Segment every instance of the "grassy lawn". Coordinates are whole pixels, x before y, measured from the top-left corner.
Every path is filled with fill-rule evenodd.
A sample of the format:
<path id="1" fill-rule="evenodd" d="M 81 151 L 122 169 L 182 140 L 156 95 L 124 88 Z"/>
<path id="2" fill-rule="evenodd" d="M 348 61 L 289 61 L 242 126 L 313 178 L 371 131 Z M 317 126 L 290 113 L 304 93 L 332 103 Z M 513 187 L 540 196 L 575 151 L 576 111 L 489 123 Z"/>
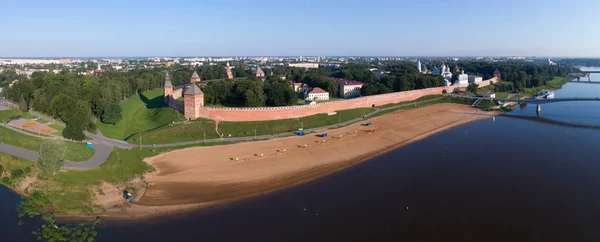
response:
<path id="1" fill-rule="evenodd" d="M 137 178 L 143 178 L 143 174 L 154 169 L 142 161 L 144 158 L 158 155 L 158 154 L 172 150 L 185 148 L 190 146 L 180 146 L 152 149 L 125 149 L 115 148 L 105 163 L 98 168 L 87 171 L 73 171 L 61 173 L 52 178 L 43 180 L 39 180 L 30 187 L 29 191 L 39 191 L 43 196 L 51 201 L 56 213 L 60 215 L 69 214 L 86 214 L 101 211 L 101 208 L 93 204 L 94 193 L 102 182 L 107 182 L 116 185 L 127 186 L 129 182 Z M 194 145 L 197 146 L 204 146 L 230 144 L 230 142 L 225 143 L 203 144 Z M 134 194 L 134 196 L 139 196 L 139 194 Z"/>
<path id="2" fill-rule="evenodd" d="M 30 161 L 4 153 L 0 153 L 0 184 L 4 185 L 8 187 L 15 187 L 19 185 L 23 178 L 36 172 L 37 168 L 34 162 Z"/>
<path id="3" fill-rule="evenodd" d="M 121 105 L 123 117 L 121 121 L 114 125 L 99 122 L 96 124 L 105 137 L 124 140 L 130 136 L 137 134 L 138 132 L 150 130 L 172 123 L 174 121 L 180 121 L 185 120 L 185 117 L 177 111 L 170 108 L 164 104 L 162 93 L 162 89 L 155 89 L 135 96 L 127 100 Z"/>
<path id="4" fill-rule="evenodd" d="M 301 127 L 305 129 L 321 127 L 347 121 L 356 118 L 360 117 L 365 114 L 375 110 L 371 108 L 356 108 L 358 109 L 353 109 L 337 111 L 336 115 L 319 114 L 296 119 L 290 119 L 267 121 L 245 122 L 221 122 L 219 125 L 219 132 L 226 136 L 226 135 L 230 134 L 234 137 L 249 136 L 253 136 L 256 127 L 256 134 L 259 135 L 274 134 L 293 131 L 297 131 Z"/>
<path id="5" fill-rule="evenodd" d="M 194 121 L 183 123 L 185 124 L 168 125 L 142 134 L 142 142 L 145 144 L 176 143 L 175 142 L 199 140 L 204 139 L 204 131 L 206 131 L 206 139 L 219 138 L 215 130 L 215 123 L 213 120 L 203 119 L 199 119 Z M 126 141 L 133 144 L 139 144 L 140 135 L 134 135 Z"/>
<path id="6" fill-rule="evenodd" d="M 0 127 L 0 142 L 6 144 L 37 152 L 39 151 L 39 147 L 42 141 L 42 139 L 30 136 L 13 131 L 3 127 Z M 79 161 L 85 161 L 91 158 L 95 152 L 95 150 L 86 147 L 84 143 L 65 142 L 67 149 L 64 155 L 64 159 L 76 162 Z"/>
<path id="7" fill-rule="evenodd" d="M 400 105 L 402 105 L 419 102 L 426 101 L 442 97 L 442 95 L 428 95 L 419 98 L 412 101 L 408 101 L 396 103 L 388 104 L 377 107 L 378 108 L 385 108 L 392 107 Z"/>
<path id="8" fill-rule="evenodd" d="M 44 119 L 40 118 L 39 118 L 35 120 L 39 123 L 45 124 L 49 122 L 48 121 Z"/>
<path id="9" fill-rule="evenodd" d="M 7 122 L 11 120 L 15 117 L 20 117 L 26 119 L 33 119 L 34 117 L 30 114 L 26 112 L 25 113 L 15 109 L 10 109 L 6 110 L 0 111 L 0 122 Z"/>
<path id="10" fill-rule="evenodd" d="M 460 104 L 471 105 L 472 104 L 474 100 L 469 99 L 457 98 L 445 97 L 441 99 L 425 102 L 418 105 L 405 105 L 408 104 L 413 103 L 416 101 L 408 102 L 403 102 L 395 105 L 399 106 L 398 107 L 383 111 L 377 113 L 369 117 L 375 117 L 387 114 L 393 112 L 401 110 L 408 110 L 435 104 L 446 103 L 455 103 Z M 429 97 L 428 100 L 436 99 L 429 96 L 425 96 L 421 98 L 424 98 Z M 440 95 L 431 95 L 433 96 L 440 97 Z M 406 106 L 401 106 L 404 105 Z"/>
<path id="11" fill-rule="evenodd" d="M 256 135 L 264 135 L 295 131 L 302 127 L 305 129 L 314 128 L 335 124 L 357 118 L 375 110 L 371 108 L 359 108 L 339 111 L 334 115 L 321 114 L 295 119 L 290 119 L 267 121 L 245 122 L 221 122 L 219 125 L 219 132 L 225 136 L 229 134 L 233 137 L 254 136 L 256 127 Z M 206 139 L 220 138 L 215 131 L 215 121 L 206 119 L 197 120 L 182 124 L 177 124 L 172 126 L 168 125 L 151 131 L 142 133 L 142 140 L 143 144 L 156 144 L 200 140 L 204 140 L 204 131 L 206 131 Z M 126 140 L 133 144 L 139 144 L 139 135 L 135 135 Z"/>

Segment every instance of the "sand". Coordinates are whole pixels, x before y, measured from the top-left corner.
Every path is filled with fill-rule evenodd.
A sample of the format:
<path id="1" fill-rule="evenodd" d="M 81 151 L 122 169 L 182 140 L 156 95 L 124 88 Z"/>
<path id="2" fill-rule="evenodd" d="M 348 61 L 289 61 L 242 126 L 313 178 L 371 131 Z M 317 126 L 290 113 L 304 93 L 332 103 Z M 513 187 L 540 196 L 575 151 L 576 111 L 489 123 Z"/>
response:
<path id="1" fill-rule="evenodd" d="M 144 176 L 149 186 L 135 204 L 122 204 L 115 207 L 114 200 L 109 199 L 111 205 L 99 203 L 109 208 L 105 214 L 108 218 L 137 218 L 181 211 L 272 192 L 321 177 L 395 148 L 462 124 L 491 117 L 496 113 L 482 111 L 464 105 L 454 104 L 437 104 L 421 108 L 404 111 L 399 111 L 368 120 L 373 124 L 369 127 L 363 125 L 368 121 L 358 123 L 334 130 L 326 130 L 328 137 L 322 138 L 310 133 L 301 137 L 292 137 L 222 146 L 187 148 L 166 153 L 144 160 L 157 169 L 154 173 Z"/>

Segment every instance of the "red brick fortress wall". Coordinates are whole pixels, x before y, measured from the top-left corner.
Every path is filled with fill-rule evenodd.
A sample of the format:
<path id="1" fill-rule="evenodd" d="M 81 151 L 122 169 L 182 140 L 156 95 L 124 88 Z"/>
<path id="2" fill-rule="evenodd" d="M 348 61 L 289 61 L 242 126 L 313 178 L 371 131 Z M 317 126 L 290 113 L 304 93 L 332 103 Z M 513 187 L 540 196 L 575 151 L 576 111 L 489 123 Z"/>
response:
<path id="1" fill-rule="evenodd" d="M 363 97 L 339 101 L 328 102 L 314 105 L 304 105 L 298 106 L 276 107 L 250 108 L 220 108 L 200 107 L 198 110 L 198 117 L 212 119 L 218 121 L 230 121 L 234 122 L 249 121 L 259 121 L 296 118 L 304 117 L 322 113 L 327 113 L 342 110 L 366 107 L 371 107 L 373 104 L 377 106 L 388 104 L 414 100 L 427 95 L 441 95 L 444 89 L 448 93 L 452 93 L 457 86 L 449 86 L 445 87 L 439 87 L 377 95 Z M 490 81 L 496 83 L 494 78 L 478 83 L 480 88 L 489 85 Z"/>

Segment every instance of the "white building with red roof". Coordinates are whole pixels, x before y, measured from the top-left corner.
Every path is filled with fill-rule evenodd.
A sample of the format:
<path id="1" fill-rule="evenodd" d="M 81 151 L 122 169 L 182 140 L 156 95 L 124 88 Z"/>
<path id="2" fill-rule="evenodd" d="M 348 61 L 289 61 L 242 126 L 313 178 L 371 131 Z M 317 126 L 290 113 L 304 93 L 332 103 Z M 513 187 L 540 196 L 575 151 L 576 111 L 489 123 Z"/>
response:
<path id="1" fill-rule="evenodd" d="M 306 100 L 315 101 L 325 100 L 329 100 L 329 92 L 321 88 L 317 87 L 316 87 L 311 90 L 311 92 L 310 90 L 306 96 Z"/>
<path id="2" fill-rule="evenodd" d="M 352 80 L 348 80 L 340 78 L 331 78 L 334 80 L 338 82 L 339 83 L 339 87 L 340 97 L 347 98 L 351 98 L 360 96 L 361 90 L 362 87 L 364 83 Z"/>

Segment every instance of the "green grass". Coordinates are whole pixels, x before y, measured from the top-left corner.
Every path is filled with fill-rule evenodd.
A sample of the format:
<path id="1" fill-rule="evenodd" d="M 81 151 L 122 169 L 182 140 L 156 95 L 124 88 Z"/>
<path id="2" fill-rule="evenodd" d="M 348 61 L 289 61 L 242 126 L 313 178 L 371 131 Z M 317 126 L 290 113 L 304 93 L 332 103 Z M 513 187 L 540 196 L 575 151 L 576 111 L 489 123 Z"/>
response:
<path id="1" fill-rule="evenodd" d="M 185 122 L 182 124 L 169 125 L 146 133 L 142 133 L 142 142 L 145 144 L 151 144 L 172 143 L 184 141 L 203 140 L 204 138 L 204 131 L 206 131 L 206 139 L 219 138 L 215 130 L 215 123 L 213 120 L 203 119 L 199 119 L 189 122 Z M 133 144 L 139 144 L 140 135 L 134 135 L 126 141 Z"/>
<path id="2" fill-rule="evenodd" d="M 142 160 L 147 157 L 155 156 L 161 153 L 177 149 L 180 149 L 193 146 L 180 146 L 178 147 L 170 147 L 151 149 L 125 149 L 115 148 L 108 158 L 106 162 L 98 168 L 87 171 L 74 171 L 59 173 L 55 177 L 43 180 L 39 180 L 33 185 L 31 190 L 39 191 L 44 197 L 50 200 L 57 215 L 76 214 L 87 214 L 101 211 L 101 208 L 93 204 L 94 193 L 102 182 L 107 182 L 116 185 L 128 184 L 132 180 L 138 178 L 143 178 L 143 174 L 154 169 Z M 215 143 L 192 145 L 195 146 L 205 146 L 231 144 L 231 142 L 225 142 L 223 143 Z M 139 196 L 139 194 L 134 194 L 134 196 Z"/>
<path id="3" fill-rule="evenodd" d="M 37 168 L 34 162 L 23 159 L 18 157 L 3 153 L 0 153 L 0 184 L 4 185 L 8 187 L 15 187 L 19 185 L 23 178 L 32 174 L 36 172 Z"/>
<path id="4" fill-rule="evenodd" d="M 289 119 L 268 121 L 246 122 L 221 122 L 219 125 L 219 132 L 226 136 L 230 133 L 233 137 L 252 136 L 255 134 L 254 130 L 256 129 L 256 135 L 276 134 L 285 132 L 296 131 L 301 127 L 305 129 L 316 128 L 336 124 L 360 117 L 365 114 L 375 110 L 371 108 L 356 108 L 358 109 L 353 109 L 337 111 L 336 115 L 319 114 L 296 119 Z"/>
<path id="5" fill-rule="evenodd" d="M 397 107 L 387 110 L 379 112 L 369 117 L 369 118 L 374 117 L 380 116 L 393 112 L 401 110 L 408 110 L 435 104 L 446 103 L 454 103 L 461 104 L 470 105 L 475 101 L 470 99 L 457 98 L 445 97 L 441 99 L 435 100 L 431 100 L 436 98 L 430 97 L 427 99 L 432 101 L 425 102 L 418 105 L 405 105 L 407 104 L 411 104 L 415 101 L 409 102 L 404 102 L 396 104 Z M 440 97 L 440 95 L 431 95 L 434 96 Z M 429 96 L 425 96 L 421 98 L 424 98 Z"/>
<path id="6" fill-rule="evenodd" d="M 392 107 L 400 105 L 404 105 L 412 103 L 421 102 L 431 100 L 442 97 L 442 95 L 426 95 L 414 100 L 410 101 L 401 102 L 383 105 L 376 108 L 385 108 Z"/>
<path id="7" fill-rule="evenodd" d="M 275 134 L 293 131 L 297 131 L 301 126 L 305 129 L 321 127 L 347 121 L 361 116 L 375 110 L 371 108 L 358 108 L 354 109 L 337 111 L 336 115 L 319 114 L 296 119 L 288 119 L 267 121 L 245 122 L 220 122 L 219 127 L 219 132 L 225 136 L 229 134 L 233 137 L 254 136 L 256 127 L 256 135 L 262 135 Z M 162 127 L 158 129 L 142 133 L 142 144 L 149 144 L 173 143 L 178 142 L 200 140 L 204 140 L 204 133 L 203 128 L 206 132 L 206 139 L 219 138 L 215 130 L 215 125 L 214 121 L 205 119 L 200 119 L 191 122 Z M 135 135 L 126 140 L 130 143 L 135 144 L 139 144 L 139 135 Z"/>
<path id="8" fill-rule="evenodd" d="M 39 118 L 35 120 L 38 121 L 36 122 L 43 124 L 49 123 L 48 122 L 48 121 L 44 119 L 40 118 Z"/>
<path id="9" fill-rule="evenodd" d="M 0 127 L 0 142 L 6 144 L 37 152 L 39 151 L 39 147 L 42 141 L 42 139 L 30 136 L 13 131 L 3 127 Z M 64 159 L 76 162 L 81 161 L 85 161 L 91 158 L 95 152 L 95 149 L 91 149 L 86 147 L 84 143 L 65 142 L 67 149 L 64 155 Z"/>
<path id="10" fill-rule="evenodd" d="M 11 120 L 12 120 L 13 117 L 20 117 L 26 119 L 33 119 L 34 117 L 30 114 L 26 112 L 25 113 L 15 109 L 10 109 L 6 110 L 0 111 L 0 122 L 7 122 Z"/>
<path id="11" fill-rule="evenodd" d="M 170 108 L 163 102 L 162 89 L 154 89 L 128 99 L 121 105 L 123 117 L 121 121 L 114 125 L 99 122 L 96 124 L 105 137 L 123 140 L 142 131 L 152 130 L 171 123 L 174 121 L 180 121 L 185 120 L 185 117 L 177 111 Z"/>

